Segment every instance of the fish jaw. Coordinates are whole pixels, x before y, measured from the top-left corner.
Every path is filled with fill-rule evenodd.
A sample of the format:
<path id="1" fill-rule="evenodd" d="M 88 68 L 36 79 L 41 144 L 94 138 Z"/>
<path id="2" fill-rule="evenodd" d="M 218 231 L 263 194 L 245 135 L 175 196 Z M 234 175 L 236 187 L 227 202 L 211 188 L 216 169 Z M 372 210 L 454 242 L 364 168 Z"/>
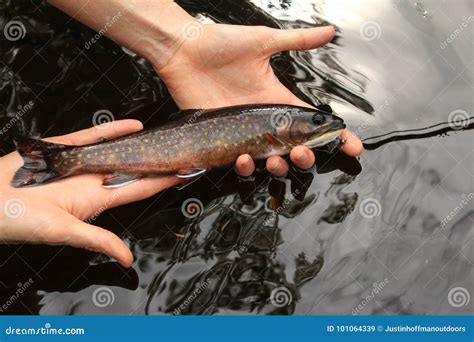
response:
<path id="1" fill-rule="evenodd" d="M 304 145 L 310 148 L 313 148 L 323 146 L 329 143 L 334 141 L 339 138 L 343 130 L 344 129 L 339 129 L 337 130 L 329 131 L 321 135 L 316 137 L 309 140 L 302 145 Z"/>

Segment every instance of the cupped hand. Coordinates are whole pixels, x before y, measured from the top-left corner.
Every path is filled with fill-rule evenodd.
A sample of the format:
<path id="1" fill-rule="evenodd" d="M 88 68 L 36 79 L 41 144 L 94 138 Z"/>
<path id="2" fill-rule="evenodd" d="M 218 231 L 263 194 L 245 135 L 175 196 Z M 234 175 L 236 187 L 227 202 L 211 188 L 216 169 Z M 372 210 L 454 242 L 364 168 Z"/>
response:
<path id="1" fill-rule="evenodd" d="M 133 257 L 127 245 L 115 234 L 107 230 L 82 221 L 96 217 L 104 210 L 149 197 L 180 182 L 178 178 L 172 176 L 168 177 L 145 178 L 124 187 L 113 189 L 103 188 L 102 183 L 104 176 L 91 174 L 71 177 L 36 187 L 22 188 L 13 188 L 10 183 L 14 174 L 24 163 L 17 151 L 0 158 L 0 168 L 2 172 L 0 183 L 0 242 L 7 243 L 25 242 L 58 245 L 68 245 L 104 253 L 114 258 L 127 268 L 133 263 Z M 137 120 L 120 120 L 59 137 L 50 138 L 44 140 L 70 145 L 80 145 L 97 142 L 101 138 L 109 139 L 141 130 L 144 126 Z"/>
<path id="2" fill-rule="evenodd" d="M 331 27 L 323 27 L 304 29 L 281 30 L 260 26 L 247 26 L 216 24 L 202 24 L 193 21 L 184 32 L 193 32 L 193 36 L 182 38 L 178 47 L 171 58 L 163 60 L 158 57 L 152 62 L 180 108 L 208 108 L 249 103 L 282 103 L 310 107 L 310 105 L 299 99 L 280 82 L 274 73 L 269 62 L 271 55 L 281 51 L 294 50 L 306 50 L 320 47 L 331 40 L 335 30 Z M 315 163 L 315 156 L 311 150 L 303 146 L 298 146 L 291 151 L 290 158 L 295 165 L 302 169 L 310 168 Z M 351 156 L 359 155 L 363 149 L 361 141 L 350 131 L 344 130 L 341 137 L 347 142 L 340 149 Z M 283 158 L 274 156 L 267 160 L 267 169 L 278 177 L 284 175 L 288 169 L 288 164 Z M 236 172 L 243 176 L 249 176 L 255 167 L 250 155 L 241 155 L 236 162 Z"/>

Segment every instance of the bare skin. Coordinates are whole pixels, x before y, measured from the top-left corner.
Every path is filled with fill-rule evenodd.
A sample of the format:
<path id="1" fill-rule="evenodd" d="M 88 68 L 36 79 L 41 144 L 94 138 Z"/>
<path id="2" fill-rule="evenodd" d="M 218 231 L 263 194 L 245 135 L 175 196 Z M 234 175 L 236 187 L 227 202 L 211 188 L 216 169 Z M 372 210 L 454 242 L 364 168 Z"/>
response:
<path id="1" fill-rule="evenodd" d="M 277 103 L 310 106 L 295 96 L 278 80 L 269 63 L 270 56 L 281 51 L 314 49 L 322 46 L 333 38 L 335 30 L 331 27 L 322 27 L 307 29 L 281 30 L 260 26 L 249 26 L 214 24 L 201 24 L 171 0 L 141 0 L 132 4 L 119 0 L 98 1 L 76 0 L 49 0 L 50 3 L 97 31 L 105 27 L 109 19 L 120 12 L 121 18 L 106 31 L 105 35 L 143 56 L 152 63 L 180 108 L 208 108 L 250 103 Z M 290 156 L 292 162 L 301 169 L 307 169 L 314 164 L 315 156 L 309 149 L 303 146 L 297 146 Z M 353 156 L 359 155 L 363 149 L 360 139 L 346 129 L 341 136 L 347 143 L 341 148 L 347 154 Z M 267 169 L 278 177 L 288 170 L 288 164 L 281 157 L 272 157 L 267 160 Z M 243 176 L 251 175 L 254 170 L 254 162 L 247 156 L 243 155 L 236 162 L 236 172 Z"/>
<path id="2" fill-rule="evenodd" d="M 104 210 L 149 197 L 180 182 L 176 177 L 163 177 L 142 179 L 125 187 L 114 189 L 107 189 L 102 187 L 103 175 L 82 175 L 59 180 L 50 184 L 29 188 L 12 188 L 10 182 L 15 172 L 23 163 L 22 159 L 16 151 L 0 158 L 0 167 L 2 174 L 0 183 L 0 242 L 7 243 L 42 243 L 54 245 L 68 245 L 104 253 L 114 258 L 126 267 L 131 266 L 133 260 L 133 256 L 126 244 L 117 236 L 108 230 L 81 221 L 92 217 Z M 81 145 L 95 142 L 100 138 L 112 138 L 138 131 L 143 128 L 142 124 L 135 120 L 120 120 L 104 126 L 99 126 L 63 136 L 45 139 L 51 142 L 75 145 Z"/>
<path id="3" fill-rule="evenodd" d="M 191 108 L 204 101 L 205 107 L 217 107 L 245 103 L 283 103 L 310 107 L 310 105 L 299 99 L 280 82 L 274 73 L 269 62 L 271 55 L 277 52 L 293 49 L 313 49 L 321 46 L 332 39 L 335 30 L 331 27 L 284 31 L 263 27 L 253 27 L 230 25 L 201 25 L 202 32 L 199 38 L 186 40 L 173 57 L 162 66 L 156 69 L 165 82 L 173 97 L 180 107 Z M 307 147 L 299 146 L 292 151 L 290 158 L 294 164 L 302 169 L 310 168 L 315 163 L 315 156 Z M 341 136 L 347 141 L 341 149 L 350 156 L 359 155 L 363 149 L 360 140 L 346 129 Z M 267 160 L 267 169 L 276 176 L 283 176 L 288 171 L 288 164 L 280 157 L 272 157 Z M 254 170 L 254 163 L 246 154 L 237 159 L 236 170 L 241 176 L 249 176 Z M 193 82 L 184 82 L 189 75 L 200 81 L 199 87 L 193 86 Z"/>
<path id="4" fill-rule="evenodd" d="M 177 104 L 182 108 L 208 108 L 249 103 L 281 103 L 310 106 L 299 99 L 280 83 L 269 63 L 269 57 L 276 52 L 297 49 L 301 50 L 318 48 L 332 39 L 334 32 L 333 27 L 293 30 L 279 30 L 263 27 L 214 24 L 201 25 L 171 0 L 142 0 L 134 2 L 119 0 L 50 0 L 50 3 L 97 31 L 103 29 L 111 17 L 121 14 L 119 20 L 106 30 L 105 35 L 148 59 L 165 83 Z M 82 222 L 100 211 L 146 198 L 180 182 L 176 177 L 164 177 L 144 179 L 122 188 L 105 190 L 102 186 L 103 175 L 84 175 L 72 177 L 39 187 L 15 189 L 9 185 L 13 174 L 23 164 L 20 156 L 15 152 L 0 158 L 2 174 L 0 188 L 0 242 L 20 242 L 68 245 L 104 253 L 114 258 L 125 266 L 130 266 L 134 259 L 129 249 L 119 237 L 105 229 Z M 143 124 L 134 120 L 121 120 L 101 129 L 94 128 L 47 140 L 53 142 L 78 145 L 94 142 L 101 137 L 111 138 L 141 130 Z M 302 145 L 291 150 L 290 159 L 298 168 L 307 169 L 315 163 L 315 157 L 311 150 Z M 341 149 L 349 155 L 356 156 L 362 152 L 362 144 L 354 134 L 345 129 L 341 137 L 347 142 Z M 276 176 L 283 176 L 288 170 L 288 163 L 280 157 L 272 157 L 267 160 L 266 168 Z M 249 155 L 241 155 L 236 162 L 236 172 L 243 176 L 250 176 L 256 167 Z M 9 212 L 11 203 L 19 203 L 22 215 L 17 217 L 17 211 Z"/>

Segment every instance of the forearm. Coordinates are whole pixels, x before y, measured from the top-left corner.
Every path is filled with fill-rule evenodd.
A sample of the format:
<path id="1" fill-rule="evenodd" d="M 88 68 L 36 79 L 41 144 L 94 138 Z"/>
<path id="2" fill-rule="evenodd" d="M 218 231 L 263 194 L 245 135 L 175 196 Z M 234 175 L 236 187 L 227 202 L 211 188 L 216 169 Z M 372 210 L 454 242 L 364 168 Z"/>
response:
<path id="1" fill-rule="evenodd" d="M 185 29 L 197 21 L 171 0 L 141 0 L 132 2 L 124 0 L 48 0 L 51 4 L 84 24 L 144 57 L 158 68 L 168 60 L 183 42 Z"/>

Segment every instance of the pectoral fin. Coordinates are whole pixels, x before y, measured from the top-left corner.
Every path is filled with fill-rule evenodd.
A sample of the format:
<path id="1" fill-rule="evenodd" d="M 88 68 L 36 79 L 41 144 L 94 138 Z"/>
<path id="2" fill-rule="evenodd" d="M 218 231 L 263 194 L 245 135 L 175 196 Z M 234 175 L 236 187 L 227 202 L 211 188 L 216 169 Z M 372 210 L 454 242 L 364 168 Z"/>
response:
<path id="1" fill-rule="evenodd" d="M 267 132 L 266 134 L 266 138 L 267 142 L 273 146 L 277 147 L 280 146 L 292 148 L 296 146 L 297 145 L 295 145 L 289 141 L 285 140 L 281 138 L 278 138 L 273 135 L 272 134 Z"/>
<path id="2" fill-rule="evenodd" d="M 140 179 L 142 177 L 138 176 L 134 176 L 119 174 L 112 174 L 112 175 L 105 177 L 103 181 L 103 185 L 101 185 L 105 188 L 116 188 L 124 186 L 132 183 Z"/>

